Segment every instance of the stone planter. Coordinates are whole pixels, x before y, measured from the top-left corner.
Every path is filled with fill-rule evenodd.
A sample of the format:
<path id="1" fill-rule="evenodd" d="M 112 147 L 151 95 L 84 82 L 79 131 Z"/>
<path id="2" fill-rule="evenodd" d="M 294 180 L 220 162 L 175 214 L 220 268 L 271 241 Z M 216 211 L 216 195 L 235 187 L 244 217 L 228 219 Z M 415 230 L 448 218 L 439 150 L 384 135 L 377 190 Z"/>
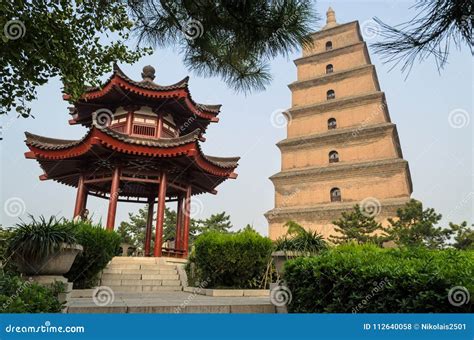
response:
<path id="1" fill-rule="evenodd" d="M 76 257 L 83 249 L 82 245 L 76 244 L 70 245 L 66 244 L 62 244 L 58 252 L 52 254 L 44 259 L 37 261 L 32 261 L 29 259 L 15 258 L 15 262 L 20 272 L 27 275 L 44 276 L 46 275 L 61 276 L 67 273 L 70 269 Z"/>
<path id="2" fill-rule="evenodd" d="M 305 255 L 303 252 L 299 251 L 276 251 L 272 253 L 273 262 L 275 266 L 277 273 L 279 277 L 282 277 L 284 270 L 284 266 L 285 262 L 289 259 L 291 259 Z"/>

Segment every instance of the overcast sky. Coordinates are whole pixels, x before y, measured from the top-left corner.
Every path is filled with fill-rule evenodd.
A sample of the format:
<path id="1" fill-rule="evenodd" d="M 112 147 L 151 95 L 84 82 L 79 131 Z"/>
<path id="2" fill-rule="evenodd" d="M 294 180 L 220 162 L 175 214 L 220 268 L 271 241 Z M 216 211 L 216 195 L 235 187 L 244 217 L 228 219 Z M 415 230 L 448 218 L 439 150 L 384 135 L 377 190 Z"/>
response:
<path id="1" fill-rule="evenodd" d="M 415 66 L 407 79 L 397 68 L 389 72 L 390 66 L 382 64 L 369 46 L 379 38 L 370 32 L 366 36 L 373 63 L 376 67 L 381 88 L 385 92 L 392 120 L 397 125 L 405 160 L 409 161 L 414 191 L 412 196 L 446 216 L 443 221 L 473 221 L 472 152 L 473 121 L 472 110 L 472 58 L 467 48 L 459 51 L 453 48 L 446 68 L 439 74 L 432 59 Z M 287 85 L 296 79 L 296 68 L 292 60 L 300 56 L 300 50 L 287 58 L 278 58 L 272 62 L 273 83 L 265 91 L 246 96 L 234 93 L 219 78 L 200 78 L 186 70 L 179 55 L 169 49 L 159 50 L 134 65 L 120 65 L 127 75 L 140 81 L 142 66 L 150 64 L 156 68 L 156 82 L 164 85 L 174 83 L 187 75 L 192 76 L 189 84 L 193 98 L 199 103 L 222 104 L 219 124 L 210 124 L 203 147 L 206 154 L 221 156 L 241 156 L 237 179 L 224 182 L 218 189 L 218 195 L 199 195 L 194 205 L 195 217 L 205 217 L 223 210 L 230 214 L 236 230 L 250 223 L 261 233 L 267 234 L 267 223 L 263 214 L 274 206 L 274 189 L 268 177 L 280 170 L 280 154 L 275 144 L 286 137 L 285 127 L 279 128 L 272 124 L 272 112 L 290 107 L 291 95 Z M 56 138 L 74 139 L 82 137 L 86 132 L 86 128 L 69 125 L 68 103 L 61 99 L 61 83 L 54 79 L 39 89 L 37 101 L 31 104 L 35 119 L 17 119 L 13 113 L 1 119 L 4 140 L 0 142 L 1 161 L 1 225 L 10 226 L 28 214 L 72 217 L 76 190 L 52 181 L 38 181 L 42 171 L 36 161 L 25 159 L 24 131 Z M 315 29 L 324 25 L 326 10 L 330 4 L 335 11 L 337 20 L 340 24 L 358 19 L 362 27 L 373 26 L 372 17 L 378 17 L 390 24 L 396 24 L 408 19 L 415 13 L 409 9 L 415 1 L 333 1 L 318 3 L 316 7 L 323 19 Z M 106 219 L 107 201 L 90 197 L 87 205 L 95 219 Z M 137 211 L 142 205 L 130 203 L 119 203 L 116 224 L 129 217 L 127 213 Z"/>

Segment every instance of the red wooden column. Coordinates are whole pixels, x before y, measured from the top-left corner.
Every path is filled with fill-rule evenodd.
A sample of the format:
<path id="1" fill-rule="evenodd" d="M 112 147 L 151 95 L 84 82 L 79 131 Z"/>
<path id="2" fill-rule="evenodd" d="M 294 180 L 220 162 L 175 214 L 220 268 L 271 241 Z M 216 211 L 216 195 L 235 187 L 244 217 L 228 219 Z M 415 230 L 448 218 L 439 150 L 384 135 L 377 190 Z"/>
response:
<path id="1" fill-rule="evenodd" d="M 148 206 L 147 221 L 146 225 L 145 246 L 145 256 L 149 256 L 151 255 L 150 251 L 151 246 L 152 226 L 153 221 L 154 205 L 154 199 L 152 196 L 148 201 Z"/>
<path id="2" fill-rule="evenodd" d="M 158 113 L 158 117 L 157 126 L 156 134 L 155 134 L 157 138 L 161 138 L 163 129 L 163 115 L 160 113 Z"/>
<path id="3" fill-rule="evenodd" d="M 132 129 L 133 127 L 133 122 L 134 112 L 132 111 L 130 112 L 128 112 L 127 117 L 126 130 L 126 134 L 131 135 L 133 131 Z"/>
<path id="4" fill-rule="evenodd" d="M 192 189 L 191 185 L 188 185 L 187 187 L 185 199 L 184 204 L 184 209 L 183 236 L 183 242 L 182 240 L 183 245 L 182 249 L 184 250 L 184 256 L 187 257 L 188 253 L 189 232 L 190 222 L 190 209 L 191 199 Z"/>
<path id="5" fill-rule="evenodd" d="M 182 231 L 183 225 L 183 196 L 180 194 L 178 194 L 177 207 L 176 231 L 175 244 L 175 249 L 177 250 L 181 250 L 182 248 L 182 241 L 183 229 Z"/>
<path id="6" fill-rule="evenodd" d="M 163 232 L 165 205 L 167 185 L 167 176 L 166 172 L 162 172 L 160 178 L 158 199 L 156 229 L 155 235 L 154 256 L 159 258 L 162 254 Z"/>
<path id="7" fill-rule="evenodd" d="M 74 213 L 73 219 L 81 215 L 86 205 L 87 195 L 87 190 L 85 186 L 84 180 L 84 176 L 80 175 L 78 182 L 78 188 L 76 198 Z"/>
<path id="8" fill-rule="evenodd" d="M 121 172 L 119 166 L 114 169 L 112 180 L 110 192 L 109 203 L 106 228 L 108 230 L 113 230 L 114 228 L 116 211 L 119 193 L 120 173 Z"/>

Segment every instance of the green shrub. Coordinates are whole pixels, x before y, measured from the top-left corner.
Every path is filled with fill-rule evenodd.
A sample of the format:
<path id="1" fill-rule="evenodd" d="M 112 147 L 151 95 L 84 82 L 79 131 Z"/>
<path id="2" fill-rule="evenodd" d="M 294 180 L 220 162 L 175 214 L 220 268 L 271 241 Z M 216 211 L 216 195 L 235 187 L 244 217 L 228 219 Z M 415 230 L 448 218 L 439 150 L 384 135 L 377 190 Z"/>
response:
<path id="1" fill-rule="evenodd" d="M 275 247 L 277 251 L 296 251 L 301 252 L 305 254 L 316 254 L 323 250 L 327 249 L 327 244 L 322 235 L 321 235 L 315 231 L 311 231 L 305 230 L 302 226 L 297 223 L 293 221 L 288 221 L 285 225 L 288 229 L 288 234 L 282 237 L 275 241 Z"/>
<path id="2" fill-rule="evenodd" d="M 0 268 L 5 272 L 13 272 L 15 271 L 15 267 L 12 262 L 10 258 L 10 254 L 8 252 L 8 241 L 13 234 L 13 230 L 10 228 L 5 228 L 1 226 L 0 227 Z"/>
<path id="3" fill-rule="evenodd" d="M 244 231 L 232 234 L 233 233 L 206 232 L 197 237 L 194 243 L 194 251 L 189 260 L 188 273 L 190 273 L 191 281 L 200 282 L 206 282 L 208 288 L 230 287 L 235 288 L 255 288 L 260 286 L 267 270 L 270 261 L 272 249 L 272 242 L 267 238 L 262 236 L 256 232 L 251 230 L 244 230 Z M 193 266 L 195 270 L 190 270 Z"/>
<path id="4" fill-rule="evenodd" d="M 49 288 L 30 281 L 24 281 L 19 277 L 5 274 L 0 270 L 0 313 L 59 313 L 63 307 L 63 303 L 59 302 L 58 298 L 58 294 L 64 291 L 64 287 L 62 283 L 58 282 L 59 283 Z"/>
<path id="5" fill-rule="evenodd" d="M 83 252 L 78 255 L 75 260 L 70 271 L 65 276 L 74 283 L 74 288 L 90 288 L 95 286 L 98 281 L 98 275 L 100 272 L 114 256 L 118 254 L 121 241 L 120 235 L 113 231 L 108 231 L 104 229 L 99 225 L 92 225 L 87 222 L 78 222 L 74 224 L 77 231 L 77 242 L 83 246 Z"/>
<path id="6" fill-rule="evenodd" d="M 457 313 L 473 311 L 473 300 L 456 307 L 448 301 L 448 294 L 453 287 L 465 287 L 464 298 L 468 300 L 467 291 L 474 297 L 474 252 L 454 250 L 429 250 L 420 248 L 410 249 L 381 249 L 375 246 L 344 245 L 329 250 L 316 257 L 302 258 L 288 261 L 285 265 L 285 281 L 292 294 L 292 302 L 288 305 L 289 312 L 306 313 L 420 313 L 442 312 Z M 456 296 L 451 295 L 456 303 Z"/>
<path id="7" fill-rule="evenodd" d="M 72 244 L 76 243 L 76 232 L 73 226 L 63 219 L 58 219 L 52 215 L 47 221 L 43 215 L 36 219 L 30 215 L 31 222 L 27 223 L 21 221 L 14 230 L 12 235 L 8 239 L 8 245 L 7 254 L 13 254 L 13 259 L 28 263 L 30 261 L 36 262 L 45 259 L 59 250 L 61 244 Z"/>

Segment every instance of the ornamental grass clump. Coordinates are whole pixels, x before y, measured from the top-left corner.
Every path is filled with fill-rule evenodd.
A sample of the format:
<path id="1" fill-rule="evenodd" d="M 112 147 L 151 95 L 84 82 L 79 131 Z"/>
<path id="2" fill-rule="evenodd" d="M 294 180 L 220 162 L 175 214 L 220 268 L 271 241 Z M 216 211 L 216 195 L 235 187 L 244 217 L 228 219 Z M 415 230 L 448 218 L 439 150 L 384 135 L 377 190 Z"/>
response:
<path id="1" fill-rule="evenodd" d="M 285 225 L 288 229 L 287 235 L 284 236 L 275 241 L 275 249 L 278 251 L 284 251 L 286 252 L 291 251 L 303 255 L 314 255 L 328 248 L 328 246 L 322 235 L 319 234 L 315 231 L 310 231 L 306 230 L 299 224 L 293 221 L 288 221 Z"/>
<path id="2" fill-rule="evenodd" d="M 57 219 L 54 215 L 47 219 L 42 215 L 37 219 L 30 215 L 30 222 L 26 222 L 22 221 L 16 225 L 16 228 L 8 239 L 7 254 L 12 257 L 15 261 L 34 262 L 39 262 L 58 252 L 63 244 L 71 245 L 77 242 L 77 234 L 74 225 L 61 218 Z"/>

